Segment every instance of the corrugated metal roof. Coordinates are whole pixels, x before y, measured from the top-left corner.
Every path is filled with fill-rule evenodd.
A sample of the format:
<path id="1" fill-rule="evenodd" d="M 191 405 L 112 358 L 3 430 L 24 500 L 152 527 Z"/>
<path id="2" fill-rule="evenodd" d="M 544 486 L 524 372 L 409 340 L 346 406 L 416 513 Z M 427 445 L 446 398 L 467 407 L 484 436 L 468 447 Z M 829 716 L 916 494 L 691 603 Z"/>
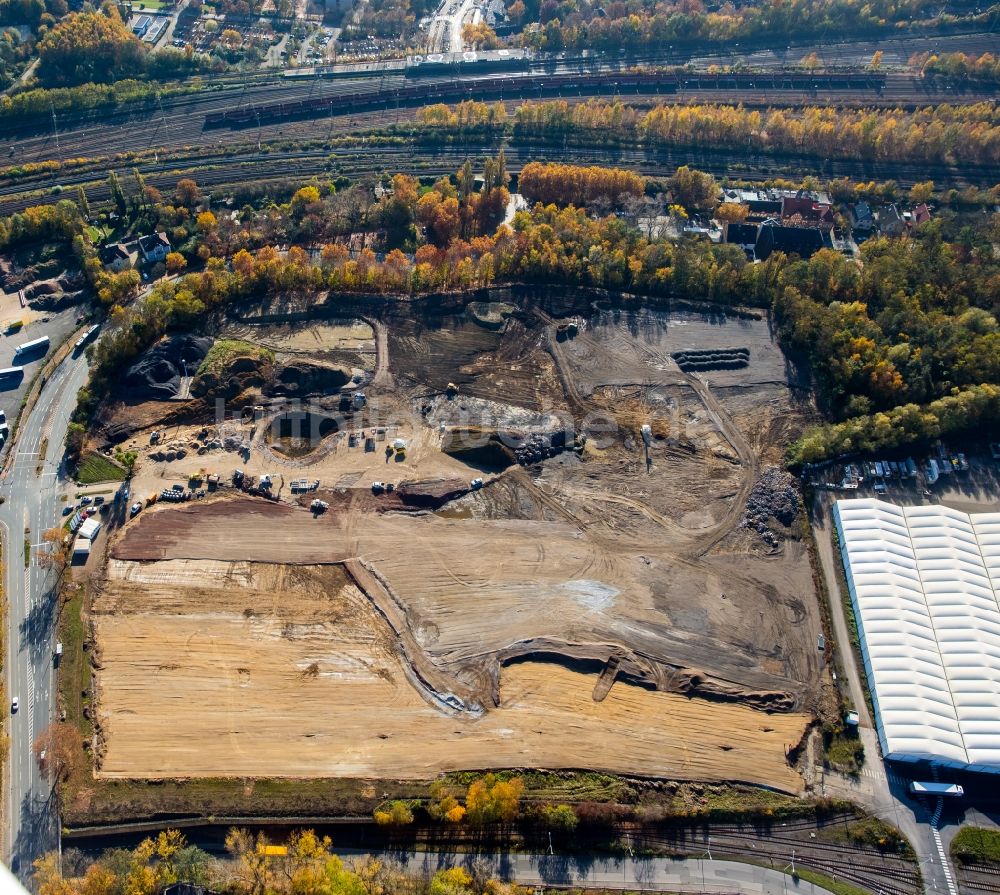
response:
<path id="1" fill-rule="evenodd" d="M 953 766 L 1000 772 L 1000 513 L 971 515 L 940 506 L 900 507 L 874 498 L 837 500 L 834 511 L 850 593 L 858 620 L 862 652 L 872 692 L 883 751 L 888 758 L 916 760 L 925 759 Z"/>

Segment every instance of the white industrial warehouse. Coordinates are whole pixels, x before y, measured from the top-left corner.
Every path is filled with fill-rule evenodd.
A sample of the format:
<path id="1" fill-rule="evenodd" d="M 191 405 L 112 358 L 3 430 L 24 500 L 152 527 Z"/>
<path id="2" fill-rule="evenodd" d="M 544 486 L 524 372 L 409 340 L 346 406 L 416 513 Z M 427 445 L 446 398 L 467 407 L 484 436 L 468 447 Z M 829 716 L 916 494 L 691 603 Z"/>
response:
<path id="1" fill-rule="evenodd" d="M 900 761 L 928 761 L 951 768 L 1000 773 L 1000 513 L 967 514 L 941 506 L 900 507 L 877 499 L 849 499 L 836 501 L 834 513 L 849 590 L 859 624 L 861 648 L 874 703 L 878 733 L 885 758 Z"/>

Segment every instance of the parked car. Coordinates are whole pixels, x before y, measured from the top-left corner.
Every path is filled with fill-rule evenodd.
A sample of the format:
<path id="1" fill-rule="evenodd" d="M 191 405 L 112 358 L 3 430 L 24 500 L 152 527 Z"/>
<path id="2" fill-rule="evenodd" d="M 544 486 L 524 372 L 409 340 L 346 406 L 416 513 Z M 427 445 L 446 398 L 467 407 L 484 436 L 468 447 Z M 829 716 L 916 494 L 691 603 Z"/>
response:
<path id="1" fill-rule="evenodd" d="M 130 516 L 134 517 L 141 511 L 142 507 L 142 502 L 136 502 L 131 505 L 130 511 Z"/>
<path id="2" fill-rule="evenodd" d="M 85 496 L 81 498 L 80 503 L 81 506 L 86 506 L 92 503 L 93 499 L 89 496 Z"/>
<path id="3" fill-rule="evenodd" d="M 105 498 L 104 497 L 99 495 L 94 498 L 94 505 L 99 506 L 104 503 Z"/>

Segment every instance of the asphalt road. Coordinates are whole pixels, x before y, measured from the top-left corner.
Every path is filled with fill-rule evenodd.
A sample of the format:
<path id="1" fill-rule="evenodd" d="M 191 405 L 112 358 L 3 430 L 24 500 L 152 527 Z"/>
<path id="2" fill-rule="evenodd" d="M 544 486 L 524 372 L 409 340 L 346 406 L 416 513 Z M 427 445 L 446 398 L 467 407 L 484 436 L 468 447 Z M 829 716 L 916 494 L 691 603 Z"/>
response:
<path id="1" fill-rule="evenodd" d="M 419 877 L 452 867 L 463 867 L 487 870 L 491 876 L 522 886 L 557 886 L 561 888 L 618 889 L 663 892 L 738 893 L 745 895 L 787 895 L 794 892 L 804 895 L 830 895 L 829 891 L 791 875 L 794 859 L 790 857 L 786 872 L 735 861 L 715 861 L 708 852 L 701 858 L 595 857 L 583 854 L 568 855 L 512 853 L 470 855 L 446 852 L 404 852 L 392 851 L 379 855 L 401 865 L 406 873 Z M 365 852 L 337 851 L 342 858 L 355 858 Z"/>
<path id="2" fill-rule="evenodd" d="M 456 866 L 487 867 L 490 875 L 523 886 L 557 886 L 561 888 L 618 889 L 688 893 L 740 893 L 744 895 L 829 895 L 829 891 L 791 875 L 793 859 L 789 856 L 788 872 L 743 863 L 712 859 L 709 854 L 698 858 L 601 857 L 514 853 L 475 855 L 441 852 L 403 852 L 391 851 L 383 856 L 399 864 L 407 873 L 418 877 Z M 343 858 L 357 857 L 360 852 L 338 851 Z"/>
<path id="3" fill-rule="evenodd" d="M 10 758 L 6 785 L 4 858 L 19 879 L 27 880 L 34 858 L 57 847 L 59 826 L 52 782 L 40 769 L 33 755 L 33 743 L 52 720 L 55 705 L 53 655 L 57 598 L 55 573 L 38 565 L 33 545 L 30 565 L 25 568 L 23 544 L 26 538 L 36 546 L 45 530 L 61 523 L 61 507 L 57 496 L 65 475 L 61 460 L 67 424 L 88 371 L 86 358 L 71 356 L 58 367 L 44 387 L 32 412 L 23 419 L 0 488 L 4 501 L 0 508 L 0 535 L 3 541 L 4 584 L 8 613 L 6 669 L 8 695 L 19 697 L 20 710 L 10 716 Z M 49 446 L 44 460 L 39 453 L 45 439 Z"/>

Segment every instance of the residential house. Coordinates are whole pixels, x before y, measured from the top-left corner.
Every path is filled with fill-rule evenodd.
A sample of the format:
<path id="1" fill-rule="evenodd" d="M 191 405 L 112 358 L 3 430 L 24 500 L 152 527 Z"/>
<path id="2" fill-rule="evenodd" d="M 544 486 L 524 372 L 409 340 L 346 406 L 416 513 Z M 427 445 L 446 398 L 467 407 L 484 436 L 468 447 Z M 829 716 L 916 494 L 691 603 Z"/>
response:
<path id="1" fill-rule="evenodd" d="M 117 242 L 106 245 L 99 250 L 99 258 L 106 268 L 118 272 L 134 268 L 138 261 L 139 255 L 136 242 L 132 241 L 127 243 Z"/>
<path id="2" fill-rule="evenodd" d="M 777 251 L 807 259 L 825 246 L 822 232 L 817 227 L 806 227 L 786 226 L 769 220 L 760 226 L 754 250 L 755 256 L 758 260 L 766 260 L 773 252 Z"/>
<path id="3" fill-rule="evenodd" d="M 890 236 L 901 236 L 907 229 L 906 224 L 895 205 L 889 205 L 884 207 L 879 211 L 878 218 L 879 229 L 884 234 Z"/>
<path id="4" fill-rule="evenodd" d="M 171 245 L 165 233 L 160 231 L 138 238 L 139 249 L 145 263 L 151 263 L 162 262 L 171 250 Z"/>
<path id="5" fill-rule="evenodd" d="M 912 215 L 913 226 L 919 226 L 930 221 L 931 219 L 931 212 L 926 203 L 921 203 L 913 208 Z"/>
<path id="6" fill-rule="evenodd" d="M 726 223 L 725 230 L 725 242 L 741 247 L 749 258 L 753 260 L 759 229 L 758 225 L 738 222 Z"/>
<path id="7" fill-rule="evenodd" d="M 781 220 L 786 226 L 799 227 L 815 227 L 829 233 L 833 228 L 835 223 L 833 211 L 830 204 L 816 201 L 810 194 L 800 194 L 792 196 L 784 196 L 782 200 L 781 213 Z"/>
<path id="8" fill-rule="evenodd" d="M 860 201 L 856 203 L 851 212 L 851 226 L 853 231 L 860 235 L 866 235 L 871 233 L 875 226 L 875 221 L 874 214 L 868 202 Z"/>

